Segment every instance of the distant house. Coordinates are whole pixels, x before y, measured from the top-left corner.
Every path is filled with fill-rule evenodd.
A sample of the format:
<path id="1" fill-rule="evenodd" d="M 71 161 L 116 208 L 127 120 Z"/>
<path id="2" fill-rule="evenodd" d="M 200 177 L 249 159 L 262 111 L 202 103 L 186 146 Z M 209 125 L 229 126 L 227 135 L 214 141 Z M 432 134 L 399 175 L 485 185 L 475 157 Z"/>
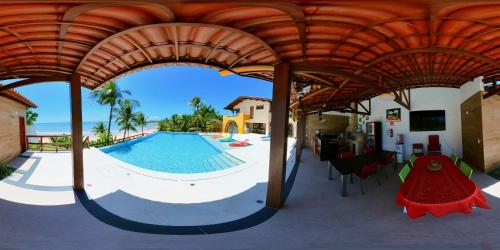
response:
<path id="1" fill-rule="evenodd" d="M 271 108 L 272 100 L 267 98 L 248 96 L 240 96 L 227 105 L 224 109 L 229 110 L 233 112 L 233 116 L 224 115 L 222 126 L 223 132 L 230 133 L 230 132 L 243 134 L 244 133 L 270 134 L 271 124 Z M 294 136 L 294 123 L 290 117 L 289 126 L 289 136 Z"/>
<path id="2" fill-rule="evenodd" d="M 7 90 L 0 93 L 0 163 L 4 163 L 9 161 L 27 149 L 26 130 L 26 109 L 29 107 L 36 108 L 36 105 L 25 97 L 18 93 L 12 90 Z"/>

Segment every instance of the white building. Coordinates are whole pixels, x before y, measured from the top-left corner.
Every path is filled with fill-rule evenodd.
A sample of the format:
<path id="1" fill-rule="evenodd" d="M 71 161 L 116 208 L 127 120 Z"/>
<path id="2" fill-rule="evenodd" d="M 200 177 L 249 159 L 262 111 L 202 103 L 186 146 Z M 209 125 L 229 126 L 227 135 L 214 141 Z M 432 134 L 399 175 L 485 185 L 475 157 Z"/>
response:
<path id="1" fill-rule="evenodd" d="M 224 132 L 247 133 L 270 134 L 271 124 L 271 108 L 272 100 L 267 98 L 247 96 L 240 96 L 227 105 L 224 109 L 232 111 L 234 115 L 230 116 L 224 115 L 222 127 Z M 289 135 L 294 137 L 296 125 L 291 116 L 290 115 L 289 124 Z"/>

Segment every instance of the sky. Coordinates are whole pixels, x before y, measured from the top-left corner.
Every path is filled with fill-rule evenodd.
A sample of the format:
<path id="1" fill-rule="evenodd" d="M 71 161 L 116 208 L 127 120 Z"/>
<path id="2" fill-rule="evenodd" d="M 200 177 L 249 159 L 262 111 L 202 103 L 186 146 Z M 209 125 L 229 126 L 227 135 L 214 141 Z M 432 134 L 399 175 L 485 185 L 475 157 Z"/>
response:
<path id="1" fill-rule="evenodd" d="M 203 102 L 211 105 L 223 114 L 231 114 L 223 108 L 238 96 L 244 95 L 271 98 L 272 94 L 272 83 L 257 79 L 235 75 L 225 76 L 220 76 L 217 70 L 195 66 L 163 66 L 133 73 L 116 80 L 119 87 L 131 91 L 131 98 L 139 101 L 140 105 L 136 111 L 141 111 L 151 120 L 157 120 L 169 117 L 174 113 L 181 114 L 192 113 L 192 108 L 188 103 L 195 96 L 199 96 Z M 38 105 L 36 111 L 39 115 L 37 123 L 58 122 L 70 122 L 69 87 L 68 83 L 43 83 L 15 89 Z M 109 107 L 99 105 L 90 95 L 90 90 L 82 88 L 83 122 L 106 121 L 109 114 Z M 3 84 L 11 83 L 3 80 Z"/>

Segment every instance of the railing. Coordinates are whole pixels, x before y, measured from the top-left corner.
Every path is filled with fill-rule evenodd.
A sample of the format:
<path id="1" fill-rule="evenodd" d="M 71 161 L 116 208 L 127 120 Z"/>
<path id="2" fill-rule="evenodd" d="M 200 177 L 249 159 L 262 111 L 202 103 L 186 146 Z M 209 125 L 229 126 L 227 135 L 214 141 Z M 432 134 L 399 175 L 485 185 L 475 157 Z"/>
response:
<path id="1" fill-rule="evenodd" d="M 91 147 L 102 147 L 111 145 L 123 142 L 141 137 L 142 137 L 147 134 L 143 133 L 142 134 L 138 134 L 123 138 L 117 139 L 115 138 L 109 141 L 99 142 L 89 142 L 88 146 Z"/>
<path id="2" fill-rule="evenodd" d="M 28 135 L 27 138 L 28 144 L 28 149 L 32 150 L 36 150 L 37 148 L 41 151 L 54 151 L 58 152 L 62 149 L 67 150 L 71 149 L 72 145 L 71 139 L 71 135 Z M 83 145 L 88 147 L 89 143 L 89 137 L 87 136 L 83 142 Z"/>
<path id="3" fill-rule="evenodd" d="M 70 150 L 72 146 L 71 135 L 27 135 L 28 143 L 28 150 L 40 150 L 41 152 L 46 151 L 53 151 L 57 152 L 63 149 L 66 150 Z M 90 141 L 90 136 L 86 136 L 82 143 L 84 148 L 97 147 L 101 147 L 115 144 L 134 139 L 147 135 L 144 133 L 142 134 L 138 134 L 123 138 L 119 139 L 115 138 L 109 141 L 101 142 Z M 60 140 L 63 138 L 68 138 L 66 139 Z"/>

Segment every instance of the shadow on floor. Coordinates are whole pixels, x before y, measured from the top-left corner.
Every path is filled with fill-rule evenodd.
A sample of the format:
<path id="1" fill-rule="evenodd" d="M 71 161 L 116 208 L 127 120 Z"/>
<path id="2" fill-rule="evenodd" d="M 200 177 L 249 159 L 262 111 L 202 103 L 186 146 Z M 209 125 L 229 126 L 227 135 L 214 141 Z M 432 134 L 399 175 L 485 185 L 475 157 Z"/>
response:
<path id="1" fill-rule="evenodd" d="M 154 234 L 181 235 L 213 234 L 231 232 L 246 229 L 257 225 L 267 220 L 277 213 L 277 209 L 265 207 L 250 215 L 240 219 L 228 222 L 208 225 L 190 226 L 173 226 L 149 224 L 135 221 L 124 218 L 112 213 L 101 206 L 94 200 L 90 199 L 87 195 L 85 191 L 75 191 L 75 195 L 89 213 L 96 218 L 105 224 L 125 230 L 135 232 Z M 298 171 L 299 164 L 295 164 L 289 178 L 287 180 L 285 186 L 285 201 L 291 191 Z M 119 190 L 119 193 L 115 192 L 114 195 L 129 195 Z M 265 184 L 257 184 L 261 185 Z"/>

